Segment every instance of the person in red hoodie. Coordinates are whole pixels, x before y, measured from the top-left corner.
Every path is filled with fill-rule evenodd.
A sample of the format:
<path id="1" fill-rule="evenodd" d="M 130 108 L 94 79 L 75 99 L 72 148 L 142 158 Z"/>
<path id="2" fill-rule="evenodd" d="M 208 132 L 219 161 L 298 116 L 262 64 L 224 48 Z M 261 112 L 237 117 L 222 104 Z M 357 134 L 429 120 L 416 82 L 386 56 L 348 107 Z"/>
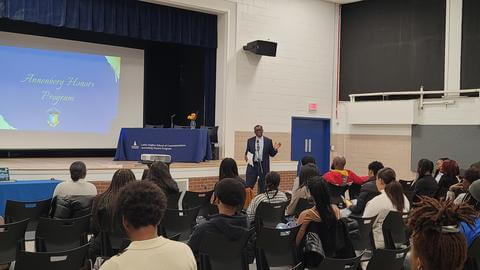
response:
<path id="1" fill-rule="evenodd" d="M 368 176 L 362 177 L 358 176 L 353 172 L 349 170 L 345 169 L 346 161 L 345 157 L 341 156 L 338 156 L 333 159 L 332 164 L 331 170 L 323 175 L 323 177 L 328 184 L 331 195 L 332 201 L 336 204 L 344 203 L 342 197 L 347 189 L 352 185 L 356 185 L 361 186 L 368 178 Z"/>

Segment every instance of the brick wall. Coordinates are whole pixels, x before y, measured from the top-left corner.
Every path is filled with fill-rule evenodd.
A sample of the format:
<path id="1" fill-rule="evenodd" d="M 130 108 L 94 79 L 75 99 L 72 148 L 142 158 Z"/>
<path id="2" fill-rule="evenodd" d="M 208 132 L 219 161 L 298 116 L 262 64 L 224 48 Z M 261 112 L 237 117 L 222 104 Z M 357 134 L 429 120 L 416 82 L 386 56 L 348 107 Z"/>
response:
<path id="1" fill-rule="evenodd" d="M 196 177 L 192 178 L 189 178 L 189 190 L 198 192 L 212 190 L 215 184 L 218 180 L 218 177 Z M 294 180 L 296 176 L 296 171 L 282 171 L 278 173 L 281 175 L 280 190 L 282 191 L 291 190 L 293 186 Z M 242 178 L 245 179 L 245 175 L 241 175 Z M 254 191 L 258 190 L 255 186 Z"/>
<path id="2" fill-rule="evenodd" d="M 193 177 L 189 179 L 189 190 L 198 192 L 212 190 L 215 184 L 218 180 L 218 177 Z M 294 180 L 296 176 L 296 171 L 280 171 L 279 173 L 281 177 L 280 188 L 281 191 L 291 190 L 293 186 Z M 104 192 L 110 185 L 110 181 L 91 181 L 96 187 L 99 194 Z M 245 180 L 245 175 L 240 176 Z M 256 192 L 256 187 L 254 189 Z"/>

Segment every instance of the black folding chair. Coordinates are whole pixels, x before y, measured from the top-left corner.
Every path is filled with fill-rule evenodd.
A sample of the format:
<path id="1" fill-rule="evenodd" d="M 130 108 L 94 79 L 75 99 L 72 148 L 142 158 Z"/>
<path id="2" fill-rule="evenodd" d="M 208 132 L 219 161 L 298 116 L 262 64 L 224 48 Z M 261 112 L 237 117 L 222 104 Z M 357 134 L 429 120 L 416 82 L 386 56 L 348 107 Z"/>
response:
<path id="1" fill-rule="evenodd" d="M 25 219 L 17 222 L 0 225 L 0 265 L 10 263 L 15 260 L 17 250 L 25 250 L 25 241 L 24 239 L 25 233 L 29 220 Z"/>
<path id="2" fill-rule="evenodd" d="M 59 252 L 36 252 L 18 251 L 17 257 L 14 270 L 18 270 L 44 269 L 53 270 L 76 270 L 80 269 L 84 267 L 86 263 L 86 257 L 89 247 L 89 243 L 80 247 L 73 249 L 65 251 Z"/>
<path id="3" fill-rule="evenodd" d="M 364 251 L 364 256 L 360 261 L 365 261 L 370 259 L 372 255 L 373 250 L 375 249 L 375 245 L 372 231 L 372 227 L 377 217 L 377 216 L 367 218 L 357 217 L 359 216 L 350 215 L 350 217 L 358 222 L 358 234 L 354 234 L 350 237 L 354 248 L 357 254 L 359 254 Z"/>
<path id="4" fill-rule="evenodd" d="M 285 210 L 289 202 L 271 203 L 265 202 L 261 202 L 257 207 L 255 213 L 255 226 L 257 227 L 257 231 L 261 227 L 275 228 L 278 223 L 285 223 Z"/>
<path id="5" fill-rule="evenodd" d="M 159 230 L 160 234 L 167 238 L 180 233 L 181 235 L 179 240 L 182 241 L 188 239 L 192 231 L 193 225 L 195 224 L 197 215 L 199 214 L 200 207 L 195 208 L 182 210 L 170 209 L 166 208 L 165 214 L 159 226 Z"/>
<path id="6" fill-rule="evenodd" d="M 294 266 L 298 264 L 296 241 L 296 237 L 300 227 L 299 225 L 294 227 L 285 229 L 279 229 L 263 227 L 260 230 L 257 235 L 255 256 L 256 254 L 256 259 L 257 269 L 262 270 L 269 269 L 269 267 Z"/>
<path id="7" fill-rule="evenodd" d="M 87 236 L 90 226 L 90 220 L 91 214 L 83 217 L 71 219 L 50 219 L 41 217 L 39 220 L 37 230 L 35 236 L 35 246 L 37 252 L 56 252 L 68 250 L 76 248 L 86 244 L 87 242 Z"/>
<path id="8" fill-rule="evenodd" d="M 480 269 L 480 237 L 477 236 L 469 247 L 467 255 L 467 261 L 465 266 L 465 270 L 476 270 Z"/>
<path id="9" fill-rule="evenodd" d="M 337 186 L 327 182 L 326 181 L 332 203 L 337 205 L 341 208 L 344 208 L 344 202 L 343 198 L 345 193 L 348 188 L 348 186 Z"/>
<path id="10" fill-rule="evenodd" d="M 49 212 L 51 203 L 51 198 L 46 200 L 29 202 L 24 202 L 8 200 L 6 202 L 5 213 L 5 217 L 6 223 L 9 223 L 23 220 L 29 218 L 29 223 L 27 227 L 27 231 L 35 231 L 40 217 L 47 217 Z"/>
<path id="11" fill-rule="evenodd" d="M 358 256 L 354 258 L 342 259 L 330 258 L 326 257 L 319 266 L 314 268 L 310 268 L 310 269 L 315 270 L 357 270 L 358 267 L 360 263 L 360 261 L 363 255 L 363 253 Z"/>
<path id="12" fill-rule="evenodd" d="M 305 210 L 309 209 L 313 207 L 313 204 L 308 201 L 307 199 L 301 198 L 298 201 L 296 206 L 295 207 L 294 213 L 295 217 L 297 217 Z"/>
<path id="13" fill-rule="evenodd" d="M 121 228 L 121 224 L 115 224 L 112 219 L 112 218 L 108 213 L 106 209 L 101 209 L 99 213 L 100 226 L 101 230 L 98 237 L 100 237 L 100 256 L 105 257 L 111 257 L 117 254 L 121 251 L 125 249 L 131 242 Z"/>
<path id="14" fill-rule="evenodd" d="M 182 193 L 176 193 L 174 194 L 168 194 L 166 195 L 167 199 L 167 209 L 178 209 L 178 204 L 181 194 Z"/>
<path id="15" fill-rule="evenodd" d="M 213 190 L 205 192 L 196 192 L 186 191 L 183 198 L 182 203 L 183 210 L 184 209 L 191 209 L 197 207 L 201 207 L 200 211 L 198 215 L 201 216 L 208 216 L 208 215 L 210 208 L 210 201 L 213 194 Z"/>
<path id="16" fill-rule="evenodd" d="M 409 245 L 408 231 L 404 221 L 408 218 L 408 213 L 403 213 L 394 211 L 390 211 L 387 215 L 384 221 L 383 220 L 382 228 L 384 239 L 386 249 L 393 249 L 404 248 Z"/>
<path id="17" fill-rule="evenodd" d="M 199 270 L 221 270 L 225 269 L 234 270 L 248 270 L 249 268 L 246 256 L 246 244 L 250 235 L 248 230 L 245 228 L 243 235 L 240 239 L 234 241 L 227 238 L 225 235 L 211 232 L 207 233 L 203 236 L 199 251 L 200 257 L 200 263 Z"/>
<path id="18" fill-rule="evenodd" d="M 408 248 L 392 250 L 388 249 L 378 249 L 374 250 L 373 255 L 369 262 L 366 270 L 386 270 L 384 269 L 393 270 L 401 270 L 404 265 L 405 258 L 407 254 L 411 247 L 406 247 Z"/>

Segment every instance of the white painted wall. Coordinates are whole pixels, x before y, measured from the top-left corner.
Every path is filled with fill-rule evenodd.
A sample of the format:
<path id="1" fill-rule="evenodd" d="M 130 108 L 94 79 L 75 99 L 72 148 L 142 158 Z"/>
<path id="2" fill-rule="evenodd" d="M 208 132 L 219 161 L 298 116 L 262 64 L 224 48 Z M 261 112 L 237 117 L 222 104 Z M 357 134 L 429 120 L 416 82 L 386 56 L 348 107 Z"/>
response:
<path id="1" fill-rule="evenodd" d="M 334 89 L 334 63 L 336 55 L 337 11 L 338 5 L 318 0 L 238 0 L 237 41 L 237 79 L 235 92 L 234 123 L 234 131 L 252 131 L 255 124 L 262 124 L 265 130 L 279 132 L 291 132 L 291 116 L 331 117 L 332 105 L 332 97 Z M 277 57 L 262 57 L 243 51 L 242 46 L 249 42 L 257 39 L 270 40 L 278 43 Z M 319 109 L 315 112 L 308 112 L 308 103 L 317 103 Z"/>

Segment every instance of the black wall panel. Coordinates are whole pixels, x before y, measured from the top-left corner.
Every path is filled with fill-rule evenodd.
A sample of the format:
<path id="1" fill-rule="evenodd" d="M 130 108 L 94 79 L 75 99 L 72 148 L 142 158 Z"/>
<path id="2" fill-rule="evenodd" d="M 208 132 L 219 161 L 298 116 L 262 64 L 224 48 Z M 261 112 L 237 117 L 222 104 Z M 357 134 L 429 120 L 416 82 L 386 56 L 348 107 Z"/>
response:
<path id="1" fill-rule="evenodd" d="M 341 11 L 341 48 L 340 71 L 340 100 L 348 100 L 350 94 L 385 91 L 416 91 L 423 85 L 426 90 L 441 90 L 444 86 L 445 30 L 445 21 L 446 11 L 445 0 L 368 0 L 360 2 L 343 5 Z"/>

